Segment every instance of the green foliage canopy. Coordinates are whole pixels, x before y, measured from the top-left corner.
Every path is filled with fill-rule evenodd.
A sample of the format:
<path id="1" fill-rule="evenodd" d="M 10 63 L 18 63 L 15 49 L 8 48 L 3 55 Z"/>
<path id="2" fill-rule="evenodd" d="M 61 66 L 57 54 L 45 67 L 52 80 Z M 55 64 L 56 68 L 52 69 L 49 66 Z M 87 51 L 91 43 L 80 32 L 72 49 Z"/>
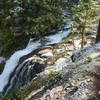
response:
<path id="1" fill-rule="evenodd" d="M 5 48 L 2 50 L 6 50 L 10 47 L 14 47 L 12 46 L 18 44 L 20 40 L 25 41 L 26 38 L 22 37 L 24 36 L 31 35 L 36 37 L 37 36 L 42 35 L 46 35 L 46 34 L 51 32 L 52 29 L 56 30 L 56 29 L 60 28 L 63 22 L 62 17 L 62 0 L 0 0 L 0 47 Z"/>
<path id="2" fill-rule="evenodd" d="M 61 6 L 61 0 L 7 0 L 3 1 L 5 0 L 0 0 L 0 30 L 3 32 L 11 32 L 15 33 L 20 31 L 26 33 L 33 32 L 31 33 L 37 34 L 44 33 L 44 32 L 56 27 L 57 27 L 62 23 L 61 14 L 62 7 Z M 17 29 L 14 29 L 14 27 L 17 27 Z"/>

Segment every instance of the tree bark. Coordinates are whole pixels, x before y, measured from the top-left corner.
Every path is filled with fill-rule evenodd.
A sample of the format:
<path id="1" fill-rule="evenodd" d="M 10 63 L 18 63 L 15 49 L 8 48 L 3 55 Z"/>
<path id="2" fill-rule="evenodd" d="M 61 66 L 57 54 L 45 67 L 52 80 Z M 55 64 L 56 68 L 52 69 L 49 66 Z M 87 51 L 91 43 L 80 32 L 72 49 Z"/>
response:
<path id="1" fill-rule="evenodd" d="M 74 41 L 74 33 L 73 28 L 73 24 L 71 24 L 71 28 L 72 38 L 72 42 L 74 50 L 76 50 L 76 47 Z"/>
<path id="2" fill-rule="evenodd" d="M 97 32 L 96 39 L 96 43 L 100 42 L 100 21 L 99 19 L 99 23 Z"/>
<path id="3" fill-rule="evenodd" d="M 81 48 L 84 48 L 85 36 L 85 25 L 83 25 L 82 30 L 82 37 Z"/>

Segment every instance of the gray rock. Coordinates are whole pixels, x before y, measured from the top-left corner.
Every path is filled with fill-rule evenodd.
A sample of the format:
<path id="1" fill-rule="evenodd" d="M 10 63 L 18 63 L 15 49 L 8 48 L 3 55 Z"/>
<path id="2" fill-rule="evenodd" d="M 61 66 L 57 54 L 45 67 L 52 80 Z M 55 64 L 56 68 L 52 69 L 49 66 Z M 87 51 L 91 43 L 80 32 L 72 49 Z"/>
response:
<path id="1" fill-rule="evenodd" d="M 2 57 L 0 57 L 0 65 L 1 63 L 6 61 L 6 58 Z"/>

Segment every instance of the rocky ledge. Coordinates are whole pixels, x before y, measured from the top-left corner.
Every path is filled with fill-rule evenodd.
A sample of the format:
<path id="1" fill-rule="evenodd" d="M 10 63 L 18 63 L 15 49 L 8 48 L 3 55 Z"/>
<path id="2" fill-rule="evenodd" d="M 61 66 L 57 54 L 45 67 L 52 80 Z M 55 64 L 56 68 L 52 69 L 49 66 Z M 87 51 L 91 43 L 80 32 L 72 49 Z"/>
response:
<path id="1" fill-rule="evenodd" d="M 94 44 L 95 36 L 92 34 L 90 39 L 90 34 L 88 38 L 87 36 L 87 41 L 85 44 L 85 48 L 81 50 L 80 47 L 81 42 L 80 35 L 80 34 L 76 36 L 75 41 L 77 51 L 76 49 L 74 52 L 71 38 L 67 39 L 68 40 L 64 39 L 61 43 L 50 46 L 46 46 L 35 51 L 21 59 L 19 64 L 20 68 L 15 70 L 15 75 L 16 73 L 17 78 L 13 79 L 14 81 L 13 88 L 5 97 L 4 95 L 4 100 L 8 100 L 9 97 L 13 99 L 17 98 L 19 100 L 99 100 L 100 98 L 100 80 L 99 82 L 100 73 L 99 68 L 100 70 L 100 43 L 96 44 Z M 25 63 L 20 63 L 24 61 L 23 60 L 27 62 Z"/>
<path id="2" fill-rule="evenodd" d="M 27 100 L 99 100 L 100 98 L 100 70 L 100 43 L 97 44 L 89 47 L 87 47 L 82 50 L 75 51 L 71 57 L 73 59 L 73 63 L 70 59 L 61 58 L 56 61 L 51 67 L 49 66 L 51 69 L 52 67 L 54 68 L 54 66 L 62 68 L 58 71 L 59 70 L 54 71 L 54 69 L 48 74 L 48 72 L 46 72 L 46 68 L 44 72 L 39 73 L 36 79 L 31 81 L 31 82 L 27 88 L 25 86 L 25 89 L 30 90 L 31 87 L 35 85 L 35 89 L 30 93 L 26 99 Z M 38 88 L 37 90 L 36 88 L 37 86 Z M 57 66 L 56 64 L 57 62 Z"/>

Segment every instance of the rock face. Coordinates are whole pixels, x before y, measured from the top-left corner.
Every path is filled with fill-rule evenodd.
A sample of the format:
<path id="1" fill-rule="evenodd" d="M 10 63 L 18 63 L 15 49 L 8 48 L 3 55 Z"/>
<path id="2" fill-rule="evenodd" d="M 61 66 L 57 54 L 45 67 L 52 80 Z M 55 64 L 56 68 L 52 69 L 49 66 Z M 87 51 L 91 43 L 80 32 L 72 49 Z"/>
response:
<path id="1" fill-rule="evenodd" d="M 69 64 L 66 68 L 65 74 L 69 69 L 70 66 L 70 70 L 72 73 L 72 78 L 70 75 L 69 79 L 70 87 L 67 82 L 66 85 L 66 90 L 67 92 L 64 100 L 97 100 L 95 99 L 99 100 L 100 99 L 100 95 L 99 93 L 100 87 L 97 85 L 100 83 L 99 80 L 100 82 L 99 73 L 100 73 L 98 69 L 100 68 L 100 43 L 98 44 L 97 44 L 91 47 L 86 48 L 81 51 L 78 51 L 74 53 L 72 58 L 74 59 L 74 63 Z"/>
<path id="2" fill-rule="evenodd" d="M 7 87 L 8 89 L 8 91 L 13 89 L 10 88 L 16 89 L 19 94 L 20 92 L 20 95 L 18 95 L 18 99 L 21 100 L 97 100 L 94 98 L 100 99 L 99 96 L 100 87 L 99 86 L 100 81 L 99 80 L 99 73 L 100 55 L 100 43 L 91 46 L 91 42 L 88 40 L 87 39 L 87 43 L 85 46 L 86 48 L 82 50 L 76 50 L 73 54 L 73 47 L 71 43 L 68 42 L 70 41 L 60 43 L 52 46 L 46 46 L 38 50 L 37 50 L 22 58 L 21 59 L 19 64 L 17 68 L 15 69 L 13 79 L 11 75 L 11 79 L 10 82 Z M 17 95 L 15 91 L 11 91 L 10 93 L 11 93 L 12 96 L 16 94 Z M 7 94 L 7 100 L 10 95 L 10 94 Z M 80 48 L 80 44 L 76 46 L 78 47 L 76 48 Z M 3 99 L 6 100 L 6 97 Z M 12 86 L 10 85 L 11 83 L 12 85 Z M 26 61 L 25 63 L 23 62 Z M 5 90 L 6 92 L 6 87 Z"/>
<path id="3" fill-rule="evenodd" d="M 53 53 L 52 50 L 48 49 L 46 49 L 41 51 L 38 53 L 42 55 L 41 56 L 49 57 L 53 57 Z"/>
<path id="4" fill-rule="evenodd" d="M 36 95 L 31 95 L 31 98 L 28 100 L 99 100 L 100 98 L 100 93 L 99 95 L 100 87 L 100 80 L 99 75 L 100 77 L 100 70 L 99 72 L 100 66 L 100 43 L 97 44 L 93 46 L 89 47 L 88 47 L 82 50 L 75 51 L 73 54 L 74 63 L 73 61 L 72 63 L 70 59 L 69 61 L 65 58 L 61 58 L 57 60 L 53 66 L 62 66 L 62 72 L 60 72 L 61 78 L 60 80 L 55 83 L 57 84 L 55 84 L 45 91 L 44 94 L 43 93 L 41 97 L 40 94 L 42 93 L 37 93 L 37 97 Z M 46 73 L 42 73 L 42 76 L 48 74 Z M 56 78 L 55 79 L 56 81 Z"/>
<path id="5" fill-rule="evenodd" d="M 0 64 L 6 61 L 6 59 L 4 57 L 0 57 Z"/>
<path id="6" fill-rule="evenodd" d="M 0 75 L 2 73 L 4 64 L 5 64 L 6 60 L 6 58 L 4 57 L 0 57 Z"/>

